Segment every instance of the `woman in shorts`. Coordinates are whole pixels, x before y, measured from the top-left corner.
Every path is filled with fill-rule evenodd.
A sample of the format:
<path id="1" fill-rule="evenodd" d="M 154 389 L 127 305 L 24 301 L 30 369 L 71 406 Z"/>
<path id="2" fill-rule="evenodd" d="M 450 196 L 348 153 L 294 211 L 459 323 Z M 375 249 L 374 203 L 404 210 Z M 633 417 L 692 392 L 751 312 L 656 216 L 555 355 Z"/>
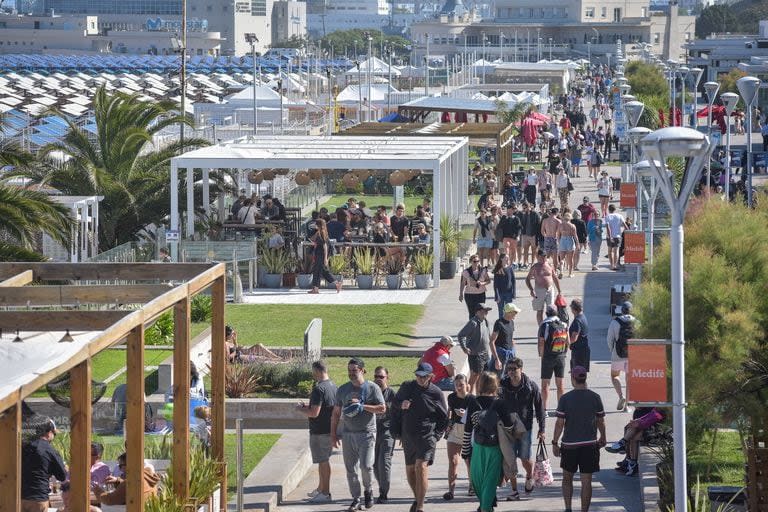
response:
<path id="1" fill-rule="evenodd" d="M 495 239 L 495 223 L 491 213 L 483 208 L 476 219 L 473 235 L 473 240 L 477 245 L 477 251 L 481 261 L 480 262 L 484 267 L 486 260 L 490 260 Z"/>
<path id="2" fill-rule="evenodd" d="M 601 207 L 601 216 L 606 217 L 608 213 L 608 208 L 612 192 L 612 181 L 609 177 L 607 171 L 602 171 L 597 182 L 597 189 Z"/>
<path id="3" fill-rule="evenodd" d="M 443 499 L 449 501 L 454 498 L 455 489 L 461 458 L 461 450 L 464 434 L 464 416 L 467 406 L 468 388 L 466 376 L 462 374 L 457 374 L 454 378 L 454 387 L 455 391 L 449 394 L 447 398 L 448 405 L 449 425 L 445 435 L 447 442 L 447 451 L 449 464 L 448 473 L 448 482 L 449 490 L 443 495 Z M 469 459 L 465 459 L 465 463 L 467 468 L 467 475 L 469 475 Z M 471 484 L 468 494 L 472 494 Z"/>
<path id="4" fill-rule="evenodd" d="M 563 221 L 558 226 L 557 230 L 558 250 L 559 260 L 562 264 L 560 269 L 563 273 L 568 270 L 568 277 L 572 277 L 574 268 L 574 254 L 578 247 L 576 228 L 570 221 L 572 220 L 572 213 L 566 212 L 563 216 Z"/>

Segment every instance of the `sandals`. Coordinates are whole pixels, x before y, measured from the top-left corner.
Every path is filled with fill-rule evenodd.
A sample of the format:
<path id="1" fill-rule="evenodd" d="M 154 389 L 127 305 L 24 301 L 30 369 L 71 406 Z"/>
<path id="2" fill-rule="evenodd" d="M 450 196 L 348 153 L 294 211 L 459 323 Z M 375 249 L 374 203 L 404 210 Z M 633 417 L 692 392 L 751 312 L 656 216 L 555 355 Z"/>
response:
<path id="1" fill-rule="evenodd" d="M 449 492 L 444 493 L 443 498 L 444 500 L 449 501 L 453 500 L 454 499 L 454 495 L 453 491 L 447 491 Z"/>

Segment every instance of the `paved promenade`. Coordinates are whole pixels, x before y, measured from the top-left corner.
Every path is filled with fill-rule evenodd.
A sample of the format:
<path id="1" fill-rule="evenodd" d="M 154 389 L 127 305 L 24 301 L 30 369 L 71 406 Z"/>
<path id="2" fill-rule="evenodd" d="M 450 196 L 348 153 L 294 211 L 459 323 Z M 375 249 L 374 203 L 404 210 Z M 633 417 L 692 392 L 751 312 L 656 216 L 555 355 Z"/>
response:
<path id="1" fill-rule="evenodd" d="M 633 283 L 636 273 L 632 265 L 624 272 L 609 271 L 604 247 L 598 271 L 590 272 L 589 255 L 582 255 L 581 271 L 561 280 L 563 294 L 569 300 L 576 297 L 583 298 L 590 329 L 590 342 L 592 353 L 592 365 L 588 383 L 590 387 L 601 395 L 607 412 L 606 421 L 609 442 L 619 438 L 630 413 L 616 411 L 617 398 L 610 381 L 610 356 L 605 340 L 609 320 L 609 290 L 612 285 Z M 426 302 L 426 313 L 415 329 L 411 346 L 427 348 L 443 334 L 455 335 L 467 319 L 466 307 L 457 301 L 459 279 L 442 280 L 439 289 L 433 290 Z M 638 478 L 617 473 L 613 468 L 620 457 L 603 451 L 601 457 L 602 470 L 594 478 L 592 510 L 638 512 L 642 510 Z M 346 509 L 350 501 L 342 458 L 339 450 L 332 457 L 332 475 L 331 490 L 334 502 L 323 505 L 305 503 L 306 495 L 316 486 L 317 476 L 315 467 L 311 469 L 296 490 L 286 497 L 279 508 L 281 512 L 337 511 Z M 447 487 L 447 460 L 445 441 L 440 441 L 434 466 L 430 467 L 430 485 L 425 510 L 447 512 L 476 510 L 477 500 L 466 496 L 467 482 L 465 471 L 461 471 L 455 501 L 447 502 L 441 498 Z M 539 361 L 536 345 L 536 322 L 530 299 L 524 284 L 525 270 L 517 273 L 519 297 L 516 302 L 524 310 L 517 316 L 516 333 L 518 353 L 525 363 L 525 372 L 539 383 Z M 560 491 L 561 473 L 558 459 L 553 458 L 556 483 L 550 487 L 538 489 L 518 502 L 504 502 L 509 489 L 499 489 L 499 511 L 514 510 L 540 510 L 555 511 L 564 509 Z M 375 505 L 372 510 L 404 511 L 410 506 L 412 495 L 406 481 L 402 451 L 398 446 L 393 457 L 391 499 L 388 505 Z M 571 205 L 576 206 L 585 194 L 597 201 L 593 180 L 582 178 L 573 180 L 576 189 L 571 195 Z M 547 444 L 550 444 L 555 418 L 547 418 Z M 574 510 L 578 510 L 578 481 L 574 493 Z M 554 387 L 551 392 L 550 407 L 557 405 Z M 612 176 L 619 176 L 619 168 L 608 168 Z M 495 310 L 489 313 L 489 320 L 494 321 L 498 315 Z M 455 349 L 453 354 L 457 360 L 464 354 Z M 374 483 L 374 495 L 378 495 L 378 488 Z"/>

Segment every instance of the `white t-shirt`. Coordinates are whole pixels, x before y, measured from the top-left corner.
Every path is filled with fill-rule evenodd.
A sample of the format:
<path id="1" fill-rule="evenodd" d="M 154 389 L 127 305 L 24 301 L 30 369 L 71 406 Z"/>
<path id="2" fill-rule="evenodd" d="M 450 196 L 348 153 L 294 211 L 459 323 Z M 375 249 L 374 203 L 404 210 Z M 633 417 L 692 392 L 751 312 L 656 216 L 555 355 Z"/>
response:
<path id="1" fill-rule="evenodd" d="M 613 238 L 619 238 L 624 230 L 626 225 L 625 224 L 625 218 L 621 214 L 615 213 L 611 213 L 606 216 L 605 221 L 609 231 L 609 236 Z"/>

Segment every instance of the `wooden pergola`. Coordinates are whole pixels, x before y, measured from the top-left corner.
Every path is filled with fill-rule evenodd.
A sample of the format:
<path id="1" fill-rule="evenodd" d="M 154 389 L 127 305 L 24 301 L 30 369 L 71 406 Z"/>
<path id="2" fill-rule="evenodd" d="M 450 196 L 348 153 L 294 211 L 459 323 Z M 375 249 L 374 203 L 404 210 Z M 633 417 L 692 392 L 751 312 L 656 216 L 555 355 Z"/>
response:
<path id="1" fill-rule="evenodd" d="M 127 366 L 126 442 L 127 448 L 127 512 L 143 512 L 142 477 L 144 454 L 144 328 L 170 307 L 174 311 L 173 466 L 174 494 L 186 503 L 189 497 L 190 456 L 189 423 L 190 395 L 190 302 L 192 297 L 209 288 L 212 298 L 211 405 L 212 411 L 211 456 L 221 464 L 221 512 L 226 508 L 226 472 L 224 462 L 225 395 L 224 391 L 226 362 L 224 310 L 226 289 L 224 264 L 126 263 L 0 263 L 0 306 L 8 309 L 0 312 L 0 329 L 18 331 L 27 344 L 13 344 L 16 351 L 32 350 L 38 370 L 26 373 L 19 371 L 7 377 L 13 384 L 0 384 L 0 452 L 5 454 L 0 460 L 0 511 L 20 511 L 21 465 L 21 400 L 63 373 L 70 372 L 71 398 L 71 445 L 70 450 L 71 506 L 72 510 L 88 510 L 90 491 L 90 449 L 92 425 L 91 389 L 92 357 L 115 344 L 125 341 Z M 71 343 L 57 342 L 67 330 L 74 339 Z"/>
<path id="2" fill-rule="evenodd" d="M 336 135 L 359 136 L 435 136 L 468 137 L 470 146 L 496 147 L 496 165 L 500 173 L 510 170 L 513 162 L 513 138 L 517 129 L 511 124 L 497 123 L 406 123 L 366 122 L 349 127 Z"/>

